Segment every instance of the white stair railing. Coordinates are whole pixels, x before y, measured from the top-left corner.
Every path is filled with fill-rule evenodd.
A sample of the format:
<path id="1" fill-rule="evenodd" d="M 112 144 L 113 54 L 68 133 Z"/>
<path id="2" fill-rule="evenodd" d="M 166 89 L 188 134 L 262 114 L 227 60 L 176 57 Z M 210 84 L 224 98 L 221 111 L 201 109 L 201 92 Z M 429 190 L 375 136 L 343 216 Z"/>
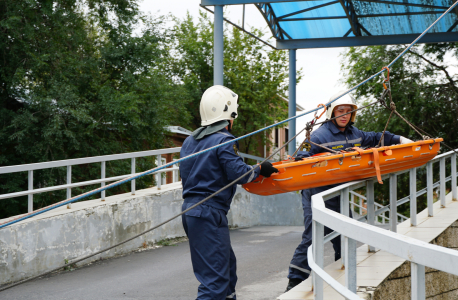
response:
<path id="1" fill-rule="evenodd" d="M 436 157 L 426 164 L 427 176 L 427 187 L 417 192 L 416 185 L 416 168 L 384 176 L 383 179 L 390 178 L 390 205 L 386 207 L 377 206 L 374 200 L 374 179 L 362 181 L 346 183 L 316 195 L 312 196 L 313 238 L 308 257 L 309 264 L 314 272 L 313 283 L 315 300 L 324 300 L 323 280 L 327 282 L 332 288 L 347 299 L 361 299 L 356 294 L 356 240 L 369 245 L 369 251 L 373 251 L 377 248 L 395 255 L 411 262 L 412 275 L 411 280 L 412 299 L 425 300 L 425 266 L 458 276 L 458 251 L 426 243 L 397 233 L 397 206 L 410 202 L 410 221 L 412 226 L 417 226 L 417 197 L 427 193 L 428 214 L 431 218 L 434 214 L 433 207 L 433 189 L 439 187 L 439 199 L 441 207 L 445 208 L 445 183 L 451 181 L 451 191 L 453 200 L 457 200 L 457 175 L 456 162 L 457 156 L 455 152 L 451 151 Z M 342 262 L 345 268 L 345 286 L 341 285 L 323 270 L 323 255 L 324 243 L 339 235 L 342 239 Z M 409 172 L 410 179 L 409 181 L 410 195 L 397 201 L 397 176 Z M 325 208 L 324 201 L 341 194 L 342 215 Z M 387 212 L 390 214 L 390 231 L 375 226 L 375 217 Z M 365 210 L 367 214 L 359 220 L 355 220 L 348 217 L 348 210 L 355 206 Z M 440 180 L 433 184 L 432 165 L 439 161 L 440 175 Z M 451 174 L 447 178 L 445 163 L 447 158 L 451 160 Z M 323 231 L 324 225 L 336 231 L 323 238 Z M 353 200 L 350 207 L 349 195 L 355 196 L 366 201 L 366 207 L 362 201 L 357 202 Z M 365 186 L 367 192 L 365 197 L 353 191 Z M 365 218 L 367 224 L 361 222 Z"/>

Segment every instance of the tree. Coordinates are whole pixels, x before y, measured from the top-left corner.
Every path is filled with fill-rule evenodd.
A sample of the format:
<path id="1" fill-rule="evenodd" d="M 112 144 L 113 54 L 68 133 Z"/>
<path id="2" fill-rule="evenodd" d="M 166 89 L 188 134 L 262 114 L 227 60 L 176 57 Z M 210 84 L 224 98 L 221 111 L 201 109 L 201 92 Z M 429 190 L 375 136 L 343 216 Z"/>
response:
<path id="1" fill-rule="evenodd" d="M 163 19 L 150 17 L 140 13 L 135 0 L 69 0 L 51 1 L 4 0 L 0 4 L 0 165 L 12 165 L 160 148 L 164 145 L 164 126 L 174 123 L 187 122 L 188 115 L 185 108 L 188 98 L 185 90 L 172 80 L 172 74 L 164 72 L 163 66 L 168 54 L 169 37 L 162 28 Z M 0 177 L 0 194 L 27 189 L 27 180 L 23 173 Z M 35 187 L 63 184 L 65 170 L 49 169 L 36 176 Z M 23 213 L 27 203 L 21 197 L 0 202 L 0 218 L 8 214 Z M 73 181 L 87 180 L 89 176 L 99 176 L 100 168 L 82 166 L 73 170 Z M 39 207 L 65 198 L 63 192 L 35 195 L 35 205 Z M 107 165 L 107 177 L 128 171 L 127 161 Z M 140 162 L 140 169 L 152 168 L 152 161 Z M 151 184 L 151 178 L 139 182 L 140 187 Z M 76 189 L 75 193 L 85 190 Z"/>
<path id="2" fill-rule="evenodd" d="M 398 112 L 415 125 L 427 132 L 433 137 L 442 137 L 447 144 L 454 148 L 458 148 L 458 137 L 454 131 L 458 124 L 458 74 L 454 70 L 458 57 L 458 43 L 438 43 L 440 44 L 418 45 L 413 47 L 391 67 L 390 74 L 392 94 Z M 353 86 L 377 72 L 395 58 L 405 48 L 404 44 L 399 46 L 381 46 L 350 48 L 343 53 L 342 68 L 345 83 L 349 86 Z M 366 131 L 383 131 L 390 112 L 379 104 L 358 112 L 356 127 Z M 383 88 L 380 80 L 374 80 L 360 87 L 355 91 L 359 104 L 366 104 L 374 100 L 381 95 Z M 388 126 L 388 131 L 417 140 L 422 138 L 399 117 L 393 116 Z M 398 184 L 400 193 L 399 197 L 407 196 L 409 191 L 402 187 L 408 186 L 407 179 L 401 177 Z M 387 200 L 382 196 L 388 194 L 387 186 L 379 187 L 380 202 L 387 205 Z M 419 185 L 425 187 L 425 174 L 423 169 L 419 169 Z M 401 211 L 408 214 L 408 207 L 400 207 Z M 425 207 L 425 201 L 419 205 L 419 210 Z M 442 146 L 442 151 L 449 149 Z M 438 175 L 438 171 L 433 172 Z"/>
<path id="3" fill-rule="evenodd" d="M 286 52 L 267 49 L 263 44 L 235 28 L 230 29 L 224 28 L 224 84 L 239 94 L 239 115 L 234 125 L 234 134 L 241 135 L 254 131 L 287 117 L 287 104 L 283 99 L 288 88 L 288 58 Z M 197 24 L 190 15 L 182 20 L 176 20 L 174 31 L 176 39 L 174 61 L 175 71 L 192 97 L 189 107 L 192 119 L 189 127 L 196 128 L 200 127 L 199 103 L 203 92 L 213 84 L 213 25 L 206 13 L 201 13 Z M 266 134 L 259 134 L 258 136 L 247 138 L 240 142 L 242 152 L 259 155 L 259 147 L 266 143 Z M 256 35 L 261 37 L 265 35 L 259 30 L 252 28 L 251 31 Z"/>

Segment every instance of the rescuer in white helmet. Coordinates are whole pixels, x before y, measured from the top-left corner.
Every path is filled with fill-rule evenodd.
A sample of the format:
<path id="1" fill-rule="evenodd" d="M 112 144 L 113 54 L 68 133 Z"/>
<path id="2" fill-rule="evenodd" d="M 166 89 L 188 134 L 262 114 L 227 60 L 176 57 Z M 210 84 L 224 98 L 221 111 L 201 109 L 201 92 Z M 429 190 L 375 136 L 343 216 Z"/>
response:
<path id="1" fill-rule="evenodd" d="M 354 110 L 358 108 L 355 100 L 351 95 L 347 94 L 333 102 L 327 109 L 326 114 L 326 119 L 331 119 L 336 116 L 344 114 Z M 339 118 L 332 122 L 342 131 L 348 126 L 350 126 L 354 124 L 356 117 L 356 110 L 350 114 L 343 116 Z M 336 95 L 332 96 L 335 97 Z"/>
<path id="2" fill-rule="evenodd" d="M 228 223 L 226 215 L 236 190 L 235 183 L 209 200 L 186 213 L 182 217 L 182 222 L 189 241 L 192 263 L 195 276 L 200 283 L 197 300 L 213 300 L 236 299 L 235 288 L 237 279 L 236 272 L 236 259 L 230 243 Z M 179 165 L 182 181 L 184 202 L 182 208 L 184 210 L 197 203 L 235 180 L 253 168 L 252 166 L 245 164 L 243 160 L 238 154 L 238 142 L 233 142 L 184 161 Z M 180 156 L 185 157 L 205 149 L 230 141 L 235 138 L 230 132 L 232 125 L 238 114 L 238 95 L 226 87 L 217 85 L 206 90 L 202 97 L 200 105 L 200 113 L 202 121 L 202 127 L 194 131 L 192 135 L 185 140 L 181 149 Z M 267 178 L 273 173 L 279 171 L 266 161 L 249 175 L 242 178 L 236 183 L 241 184 L 250 182 L 257 178 L 259 174 Z"/>
<path id="3" fill-rule="evenodd" d="M 326 113 L 326 117 L 329 121 L 325 123 L 311 134 L 311 141 L 336 151 L 343 150 L 354 147 L 376 147 L 383 133 L 379 132 L 365 132 L 360 130 L 353 126 L 356 116 L 357 105 L 353 97 L 347 94 L 330 104 Z M 296 249 L 290 264 L 288 277 L 289 281 L 286 290 L 287 291 L 294 287 L 304 280 L 308 278 L 311 270 L 308 264 L 307 257 L 307 251 L 312 241 L 312 219 L 311 196 L 337 186 L 335 185 L 321 187 L 308 189 L 302 191 L 302 201 L 304 213 L 304 221 L 305 229 L 302 236 L 302 240 Z M 328 151 L 307 141 L 302 146 L 295 159 L 298 160 L 320 153 Z M 386 131 L 383 138 L 385 146 L 403 143 L 409 143 L 413 141 L 398 135 Z M 327 208 L 340 213 L 340 195 L 324 202 Z M 335 261 L 341 258 L 341 240 L 339 236 L 332 240 L 333 247 L 335 251 Z M 331 97 L 330 102 L 345 92 L 341 92 Z M 325 226 L 325 236 L 333 231 Z"/>

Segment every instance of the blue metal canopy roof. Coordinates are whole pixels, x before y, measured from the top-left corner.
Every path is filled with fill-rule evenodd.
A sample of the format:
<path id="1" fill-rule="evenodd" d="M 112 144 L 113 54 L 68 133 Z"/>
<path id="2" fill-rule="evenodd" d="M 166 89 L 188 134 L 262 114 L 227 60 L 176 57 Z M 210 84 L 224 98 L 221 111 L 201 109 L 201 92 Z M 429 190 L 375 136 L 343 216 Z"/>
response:
<path id="1" fill-rule="evenodd" d="M 447 9 L 455 2 L 451 0 L 321 0 L 294 1 L 276 0 L 255 2 L 248 0 L 202 0 L 202 5 L 216 5 L 255 4 L 265 18 L 274 36 L 277 40 L 277 47 L 283 49 L 331 47 L 394 44 L 410 43 Z M 458 42 L 458 9 L 455 8 L 425 35 L 421 42 Z"/>

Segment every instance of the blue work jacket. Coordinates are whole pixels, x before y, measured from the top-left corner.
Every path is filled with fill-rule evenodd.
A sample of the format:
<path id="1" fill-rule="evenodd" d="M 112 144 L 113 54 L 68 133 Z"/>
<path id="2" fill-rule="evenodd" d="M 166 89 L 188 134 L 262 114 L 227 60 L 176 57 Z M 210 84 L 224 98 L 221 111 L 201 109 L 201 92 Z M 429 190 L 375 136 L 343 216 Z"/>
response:
<path id="1" fill-rule="evenodd" d="M 381 132 L 364 132 L 353 126 L 348 126 L 343 132 L 331 121 L 325 123 L 311 134 L 311 141 L 315 143 L 337 151 L 353 147 L 373 147 L 377 146 L 382 134 Z M 328 152 L 327 150 L 315 145 L 305 142 L 305 146 L 304 144 L 300 146 L 302 151 L 298 151 L 297 157 L 307 157 L 324 152 Z M 387 146 L 400 143 L 400 136 L 392 134 L 386 130 L 384 137 L 384 145 Z M 316 194 L 329 189 L 338 185 L 330 185 L 303 191 L 310 197 Z M 308 147 L 310 151 L 303 151 Z"/>
<path id="2" fill-rule="evenodd" d="M 245 164 L 243 160 L 238 154 L 238 144 L 236 141 L 226 145 L 191 158 L 181 162 L 179 167 L 183 188 L 183 197 L 186 203 L 197 203 L 225 186 L 253 168 L 252 166 Z M 191 136 L 185 139 L 180 152 L 180 157 L 184 157 L 200 151 L 231 140 L 236 138 L 225 129 L 224 129 L 198 140 Z M 234 185 L 221 192 L 217 195 L 205 202 L 206 205 L 223 210 L 227 213 L 238 185 Z M 242 184 L 252 181 L 259 176 L 260 169 L 256 168 L 252 173 L 239 180 L 237 183 Z"/>

